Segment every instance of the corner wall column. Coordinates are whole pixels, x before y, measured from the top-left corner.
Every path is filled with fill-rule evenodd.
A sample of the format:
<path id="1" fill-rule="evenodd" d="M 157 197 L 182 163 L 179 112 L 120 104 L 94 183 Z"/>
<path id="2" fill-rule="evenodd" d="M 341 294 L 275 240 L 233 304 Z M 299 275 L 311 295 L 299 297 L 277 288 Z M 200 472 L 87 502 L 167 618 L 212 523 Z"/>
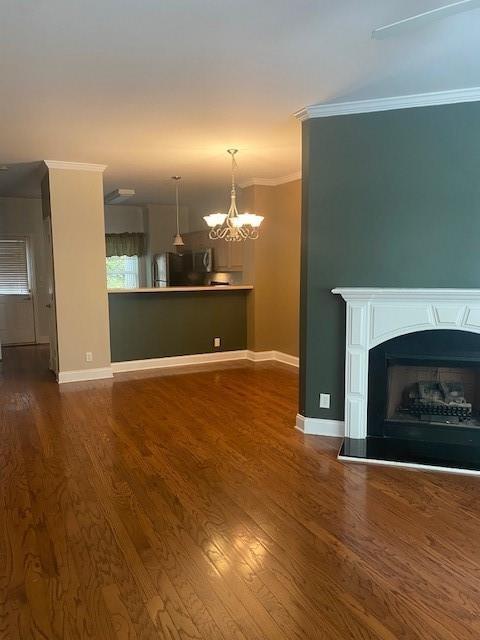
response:
<path id="1" fill-rule="evenodd" d="M 51 161 L 45 161 L 48 171 L 48 185 L 50 197 L 50 207 L 55 303 L 58 344 L 58 383 L 112 377 L 110 350 L 108 306 L 106 280 L 103 174 L 106 165 L 98 165 Z"/>

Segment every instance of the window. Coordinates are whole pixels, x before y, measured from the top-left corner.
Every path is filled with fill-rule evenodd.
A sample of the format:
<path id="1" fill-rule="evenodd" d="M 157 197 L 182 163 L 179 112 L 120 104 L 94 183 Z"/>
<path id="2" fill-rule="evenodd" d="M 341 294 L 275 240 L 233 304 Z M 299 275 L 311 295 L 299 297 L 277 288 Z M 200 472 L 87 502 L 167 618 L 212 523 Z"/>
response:
<path id="1" fill-rule="evenodd" d="M 30 283 L 28 263 L 28 246 L 26 238 L 4 238 L 0 240 L 0 295 L 24 295 L 30 293 Z"/>
<path id="2" fill-rule="evenodd" d="M 120 288 L 139 288 L 139 263 L 138 256 L 112 256 L 106 258 L 107 286 L 109 289 Z"/>

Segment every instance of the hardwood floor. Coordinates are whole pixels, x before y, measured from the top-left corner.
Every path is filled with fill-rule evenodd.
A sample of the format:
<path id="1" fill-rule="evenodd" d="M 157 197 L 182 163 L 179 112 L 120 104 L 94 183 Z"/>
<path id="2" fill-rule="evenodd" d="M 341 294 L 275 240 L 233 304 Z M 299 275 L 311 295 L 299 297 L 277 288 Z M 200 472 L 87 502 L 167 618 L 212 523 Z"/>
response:
<path id="1" fill-rule="evenodd" d="M 5 349 L 0 381 L 0 639 L 236 639 L 240 640 L 345 639 L 476 639 L 480 638 L 480 479 L 340 463 L 335 459 L 340 440 L 303 435 L 293 429 L 297 401 L 297 372 L 277 364 L 239 364 L 215 370 L 209 368 L 117 376 L 114 380 L 56 386 L 47 370 L 45 349 L 25 347 Z"/>

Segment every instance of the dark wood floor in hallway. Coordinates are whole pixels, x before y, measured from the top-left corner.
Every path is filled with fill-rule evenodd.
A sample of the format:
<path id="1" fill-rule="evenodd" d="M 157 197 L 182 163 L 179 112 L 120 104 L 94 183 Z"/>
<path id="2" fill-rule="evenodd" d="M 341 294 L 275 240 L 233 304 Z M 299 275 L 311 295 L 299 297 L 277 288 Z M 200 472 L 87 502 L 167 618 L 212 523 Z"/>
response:
<path id="1" fill-rule="evenodd" d="M 0 639 L 168 639 L 181 640 L 404 639 L 467 640 L 480 638 L 480 479 L 476 478 L 338 463 L 336 457 L 339 440 L 302 435 L 293 429 L 297 403 L 297 372 L 277 364 L 240 364 L 215 370 L 207 368 L 117 376 L 114 380 L 56 386 L 46 368 L 46 351 L 38 347 L 6 348 L 0 376 L 0 527 Z"/>

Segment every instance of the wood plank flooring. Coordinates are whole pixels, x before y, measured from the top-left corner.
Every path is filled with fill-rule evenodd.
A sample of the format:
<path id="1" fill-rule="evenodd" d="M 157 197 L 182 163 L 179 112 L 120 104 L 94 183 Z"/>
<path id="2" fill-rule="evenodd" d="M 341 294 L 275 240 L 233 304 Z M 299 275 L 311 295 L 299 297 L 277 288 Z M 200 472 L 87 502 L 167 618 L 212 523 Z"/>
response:
<path id="1" fill-rule="evenodd" d="M 292 369 L 276 364 L 245 364 L 117 376 L 114 380 L 56 386 L 47 370 L 47 353 L 40 347 L 5 348 L 0 378 L 0 639 L 154 639 L 183 640 L 404 639 L 467 640 L 480 638 L 480 479 L 341 463 L 336 460 L 338 439 L 304 436 L 293 429 L 297 403 L 297 373 Z"/>

